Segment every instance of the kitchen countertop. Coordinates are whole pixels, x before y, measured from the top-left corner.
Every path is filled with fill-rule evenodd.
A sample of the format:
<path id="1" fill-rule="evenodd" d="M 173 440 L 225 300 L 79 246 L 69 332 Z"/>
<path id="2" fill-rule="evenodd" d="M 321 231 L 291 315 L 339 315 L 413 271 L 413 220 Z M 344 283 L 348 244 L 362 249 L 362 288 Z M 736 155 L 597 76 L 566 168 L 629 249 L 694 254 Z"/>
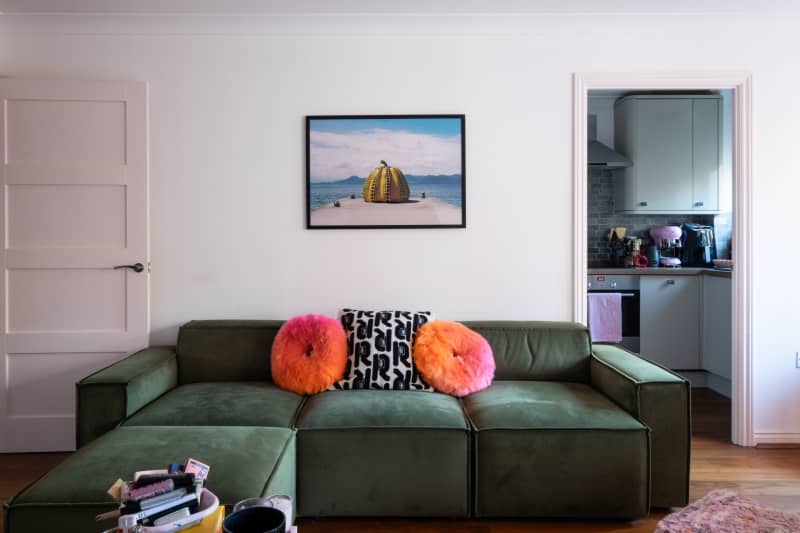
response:
<path id="1" fill-rule="evenodd" d="M 668 268 L 663 267 L 649 268 L 616 268 L 611 267 L 607 268 L 588 268 L 588 275 L 660 275 L 665 276 L 708 275 L 727 278 L 731 278 L 731 271 L 711 268 L 690 267 Z"/>

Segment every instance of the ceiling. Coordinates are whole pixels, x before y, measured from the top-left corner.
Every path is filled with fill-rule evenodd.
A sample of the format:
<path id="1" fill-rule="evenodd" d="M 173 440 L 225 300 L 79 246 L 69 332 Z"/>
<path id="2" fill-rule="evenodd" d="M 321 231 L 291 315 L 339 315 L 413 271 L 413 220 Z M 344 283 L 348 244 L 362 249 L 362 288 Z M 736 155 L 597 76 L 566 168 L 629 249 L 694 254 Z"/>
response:
<path id="1" fill-rule="evenodd" d="M 795 0 L 406 0 L 402 1 L 394 0 L 0 0 L 0 14 L 49 14 L 58 13 L 81 14 L 117 14 L 121 13 L 144 14 L 234 14 L 282 15 L 291 14 L 309 15 L 320 14 L 536 14 L 610 14 L 633 13 L 737 13 L 782 12 L 800 13 L 800 3 Z"/>

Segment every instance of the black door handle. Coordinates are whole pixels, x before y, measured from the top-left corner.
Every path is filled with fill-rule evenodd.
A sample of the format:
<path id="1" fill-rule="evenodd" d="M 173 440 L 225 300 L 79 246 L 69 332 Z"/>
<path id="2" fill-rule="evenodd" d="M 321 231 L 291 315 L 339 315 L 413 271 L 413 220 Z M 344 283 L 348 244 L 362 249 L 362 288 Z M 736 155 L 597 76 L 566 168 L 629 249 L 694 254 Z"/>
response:
<path id="1" fill-rule="evenodd" d="M 119 265 L 114 267 L 114 269 L 122 269 L 127 268 L 132 270 L 138 273 L 140 273 L 144 271 L 144 265 L 141 263 L 136 262 L 138 263 L 136 263 L 132 265 Z"/>

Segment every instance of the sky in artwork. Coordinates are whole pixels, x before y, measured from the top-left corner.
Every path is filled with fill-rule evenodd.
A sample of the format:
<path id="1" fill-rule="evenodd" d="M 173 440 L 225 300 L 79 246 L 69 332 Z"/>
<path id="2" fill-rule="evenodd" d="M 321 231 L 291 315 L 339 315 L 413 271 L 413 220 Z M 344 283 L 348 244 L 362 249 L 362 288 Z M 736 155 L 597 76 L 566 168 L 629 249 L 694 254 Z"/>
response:
<path id="1" fill-rule="evenodd" d="M 461 120 L 457 118 L 386 118 L 382 119 L 312 119 L 310 125 L 310 178 L 312 182 L 336 181 L 353 176 L 366 177 L 373 168 L 380 165 L 380 161 L 384 160 L 391 166 L 399 168 L 404 174 L 419 175 L 461 174 Z"/>

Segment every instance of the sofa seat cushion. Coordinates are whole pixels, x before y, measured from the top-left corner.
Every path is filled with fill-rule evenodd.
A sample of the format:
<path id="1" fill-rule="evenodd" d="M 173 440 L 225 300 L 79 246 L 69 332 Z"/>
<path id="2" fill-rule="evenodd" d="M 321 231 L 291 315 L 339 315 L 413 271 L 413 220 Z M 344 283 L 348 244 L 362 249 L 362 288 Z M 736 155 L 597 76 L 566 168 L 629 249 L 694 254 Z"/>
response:
<path id="1" fill-rule="evenodd" d="M 120 427 L 91 442 L 21 492 L 10 501 L 6 517 L 8 530 L 17 533 L 52 531 L 97 531 L 113 526 L 94 522 L 95 514 L 111 510 L 117 506 L 105 491 L 119 478 L 130 479 L 134 471 L 160 467 L 192 457 L 211 465 L 207 486 L 225 505 L 231 505 L 244 498 L 272 494 L 295 495 L 295 432 L 286 428 L 225 427 Z"/>
<path id="2" fill-rule="evenodd" d="M 529 381 L 497 381 L 489 388 L 464 398 L 463 405 L 475 428 L 476 466 L 476 516 L 493 516 L 641 518 L 649 512 L 649 429 L 600 393 L 585 384 Z"/>
<path id="3" fill-rule="evenodd" d="M 469 429 L 464 413 L 458 401 L 450 396 L 438 393 L 424 393 L 420 391 L 364 390 L 330 391 L 310 397 L 307 401 L 297 422 L 298 429 L 386 428 L 434 428 Z"/>
<path id="4" fill-rule="evenodd" d="M 141 410 L 126 421 L 123 425 L 132 426 L 232 426 L 293 427 L 298 410 L 303 400 L 303 396 L 279 388 L 273 382 L 218 382 L 196 383 L 178 386 Z"/>
<path id="5" fill-rule="evenodd" d="M 467 517 L 470 509 L 470 429 L 457 399 L 439 393 L 410 391 L 352 390 L 324 392 L 307 400 L 298 419 L 298 515 L 308 517 L 331 516 L 400 516 Z"/>
<path id="6" fill-rule="evenodd" d="M 504 429 L 579 429 L 639 430 L 644 426 L 602 394 L 585 384 L 529 381 L 497 381 L 489 388 L 466 397 L 463 401 L 465 409 L 477 430 Z"/>

